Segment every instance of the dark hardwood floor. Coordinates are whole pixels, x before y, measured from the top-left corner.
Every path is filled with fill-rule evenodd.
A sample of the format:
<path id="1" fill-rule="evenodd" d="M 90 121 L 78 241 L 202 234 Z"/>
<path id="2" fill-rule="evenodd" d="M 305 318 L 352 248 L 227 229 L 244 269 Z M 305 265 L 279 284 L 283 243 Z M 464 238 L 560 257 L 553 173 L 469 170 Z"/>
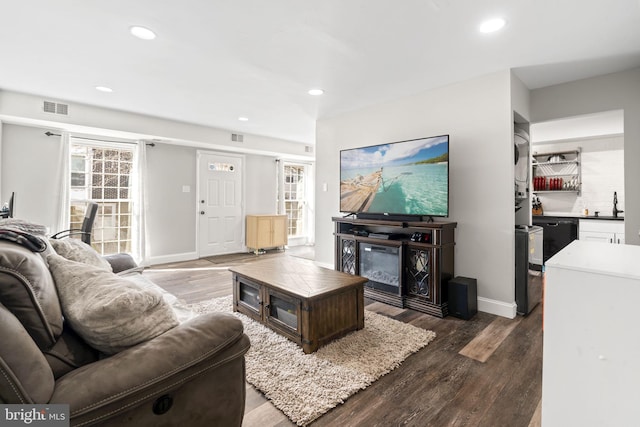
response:
<path id="1" fill-rule="evenodd" d="M 480 312 L 470 321 L 449 317 L 442 319 L 408 309 L 401 309 L 367 299 L 367 309 L 422 328 L 433 330 L 437 335 L 436 339 L 425 348 L 407 358 L 401 366 L 358 393 L 314 422 L 313 426 L 490 426 L 528 427 L 539 426 L 542 377 L 542 310 L 539 304 L 530 315 L 511 320 Z M 226 267 L 272 256 L 289 256 L 298 252 L 293 248 L 285 252 L 273 251 L 263 255 L 239 254 L 179 263 L 155 266 L 145 271 L 156 283 L 189 303 L 232 294 L 231 275 Z M 247 399 L 243 427 L 293 426 L 294 425 L 259 392 L 247 384 Z M 308 249 L 302 248 L 303 253 L 308 255 Z"/>

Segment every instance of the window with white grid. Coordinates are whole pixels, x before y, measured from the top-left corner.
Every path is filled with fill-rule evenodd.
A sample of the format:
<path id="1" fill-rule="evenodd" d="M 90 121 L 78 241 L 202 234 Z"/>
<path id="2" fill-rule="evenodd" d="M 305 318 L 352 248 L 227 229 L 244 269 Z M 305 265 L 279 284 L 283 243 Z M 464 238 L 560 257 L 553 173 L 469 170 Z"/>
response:
<path id="1" fill-rule="evenodd" d="M 305 165 L 284 165 L 284 200 L 285 210 L 288 217 L 288 235 L 292 237 L 301 236 L 305 234 L 305 207 L 306 203 L 305 194 L 305 187 L 306 183 L 305 176 Z"/>
<path id="2" fill-rule="evenodd" d="M 126 144 L 100 145 L 89 144 L 72 139 L 70 150 L 71 159 L 70 170 L 70 229 L 80 229 L 88 201 L 98 202 L 99 207 L 91 235 L 92 246 L 100 253 L 104 255 L 123 252 L 131 252 L 133 199 L 132 179 L 134 156 L 134 146 Z"/>

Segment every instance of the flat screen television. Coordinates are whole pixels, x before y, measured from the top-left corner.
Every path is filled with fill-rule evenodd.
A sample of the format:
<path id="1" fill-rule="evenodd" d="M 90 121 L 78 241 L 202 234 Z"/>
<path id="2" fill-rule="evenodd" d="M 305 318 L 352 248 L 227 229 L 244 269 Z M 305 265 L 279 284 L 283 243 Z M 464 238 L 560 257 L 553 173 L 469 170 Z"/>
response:
<path id="1" fill-rule="evenodd" d="M 378 217 L 382 218 L 405 217 L 449 217 L 449 135 L 443 135 L 344 150 L 340 150 L 340 211 L 344 213 L 355 214 L 359 217 Z"/>

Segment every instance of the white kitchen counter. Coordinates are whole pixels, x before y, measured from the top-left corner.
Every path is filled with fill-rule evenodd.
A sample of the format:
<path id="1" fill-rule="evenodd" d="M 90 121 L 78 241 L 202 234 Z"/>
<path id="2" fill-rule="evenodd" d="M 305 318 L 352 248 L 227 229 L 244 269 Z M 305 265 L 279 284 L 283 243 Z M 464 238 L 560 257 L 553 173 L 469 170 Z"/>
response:
<path id="1" fill-rule="evenodd" d="M 640 302 L 640 245 L 604 245 L 600 243 L 576 240 L 547 261 L 544 309 L 542 424 L 546 427 L 576 425 L 583 426 L 636 425 L 640 416 L 640 367 L 640 340 L 637 333 L 638 306 Z"/>

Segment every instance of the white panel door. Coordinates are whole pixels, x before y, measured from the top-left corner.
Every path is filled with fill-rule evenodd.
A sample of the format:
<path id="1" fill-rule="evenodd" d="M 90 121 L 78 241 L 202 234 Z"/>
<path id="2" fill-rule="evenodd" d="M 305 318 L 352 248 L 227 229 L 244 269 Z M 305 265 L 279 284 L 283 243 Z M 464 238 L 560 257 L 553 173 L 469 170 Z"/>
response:
<path id="1" fill-rule="evenodd" d="M 242 195 L 243 157 L 223 154 L 209 153 L 199 153 L 198 167 L 199 209 L 199 257 L 239 252 L 243 249 L 242 238 L 243 222 Z"/>

